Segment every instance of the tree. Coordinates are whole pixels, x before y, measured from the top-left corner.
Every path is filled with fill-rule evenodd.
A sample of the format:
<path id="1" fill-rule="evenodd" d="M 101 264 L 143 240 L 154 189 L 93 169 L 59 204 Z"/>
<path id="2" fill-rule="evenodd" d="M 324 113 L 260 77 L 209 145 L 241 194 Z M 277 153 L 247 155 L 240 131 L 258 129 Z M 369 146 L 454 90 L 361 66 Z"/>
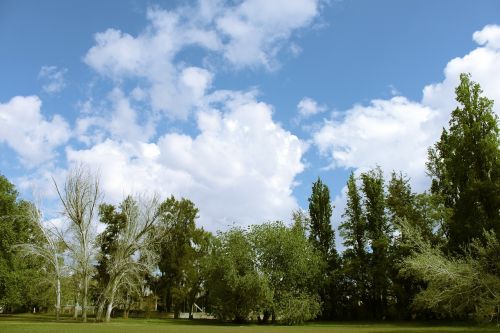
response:
<path id="1" fill-rule="evenodd" d="M 418 203 L 421 202 L 422 198 L 413 193 L 408 178 L 401 173 L 392 172 L 390 180 L 387 187 L 387 194 L 386 203 L 388 211 L 388 217 L 390 224 L 392 230 L 398 230 L 399 232 L 394 234 L 393 241 L 390 245 L 389 252 L 390 264 L 388 267 L 389 278 L 392 282 L 391 289 L 391 293 L 394 299 L 390 308 L 391 315 L 399 319 L 409 319 L 411 314 L 410 311 L 410 305 L 412 300 L 420 289 L 424 287 L 421 283 L 417 283 L 407 276 L 400 275 L 400 263 L 406 259 L 410 254 L 411 248 L 408 247 L 405 237 L 409 237 L 405 233 L 401 231 L 401 223 L 404 222 L 416 227 L 425 232 L 426 237 L 430 240 L 433 236 L 433 230 L 434 224 L 425 219 Z"/>
<path id="2" fill-rule="evenodd" d="M 371 254 L 369 264 L 369 276 L 370 286 L 369 299 L 371 307 L 371 311 L 375 318 L 381 318 L 385 316 L 385 312 L 387 308 L 387 293 L 389 285 L 388 274 L 389 261 L 388 252 L 390 241 L 389 235 L 390 231 L 385 210 L 385 201 L 384 182 L 381 168 L 377 168 L 361 174 L 362 186 L 362 191 L 364 195 L 364 201 L 367 236 L 371 244 Z"/>
<path id="3" fill-rule="evenodd" d="M 312 189 L 312 193 L 309 199 L 309 211 L 310 221 L 309 236 L 314 245 L 322 254 L 325 259 L 328 260 L 337 256 L 335 245 L 335 236 L 331 225 L 332 207 L 330 199 L 330 193 L 328 188 L 318 176 L 317 181 L 313 183 Z"/>
<path id="4" fill-rule="evenodd" d="M 321 278 L 318 284 L 319 292 L 322 303 L 322 316 L 326 318 L 334 318 L 338 300 L 338 292 L 337 288 L 338 284 L 335 280 L 337 276 L 336 272 L 339 264 L 338 255 L 335 246 L 335 236 L 334 231 L 331 225 L 332 207 L 329 190 L 327 186 L 318 177 L 317 181 L 313 183 L 311 195 L 309 199 L 309 213 L 310 219 L 309 234 L 309 238 L 316 249 L 320 252 L 325 263 Z"/>
<path id="5" fill-rule="evenodd" d="M 188 300 L 189 310 L 193 305 L 201 284 L 200 260 L 205 256 L 208 249 L 209 235 L 201 228 L 197 228 L 195 221 L 198 216 L 198 211 L 193 202 L 184 198 L 177 200 L 172 196 L 160 205 L 158 232 L 160 236 L 160 252 L 159 267 L 161 274 L 161 282 L 164 288 L 163 296 L 167 311 L 170 311 L 170 303 L 174 305 L 174 317 L 178 318 L 183 304 Z"/>
<path id="6" fill-rule="evenodd" d="M 264 308 L 270 297 L 266 277 L 256 269 L 255 253 L 243 229 L 235 228 L 228 231 L 218 234 L 214 241 L 205 269 L 206 287 L 211 308 L 211 312 L 220 320 L 233 320 L 237 322 L 242 322 L 247 320 L 252 312 Z"/>
<path id="7" fill-rule="evenodd" d="M 63 207 L 63 213 L 70 222 L 69 228 L 72 239 L 67 246 L 74 261 L 75 271 L 81 278 L 83 304 L 82 315 L 82 321 L 87 322 L 87 304 L 89 285 L 93 268 L 92 263 L 95 252 L 95 219 L 101 195 L 99 181 L 98 177 L 90 172 L 88 168 L 81 165 L 72 169 L 68 174 L 63 188 L 59 188 L 54 179 L 55 186 Z"/>
<path id="8" fill-rule="evenodd" d="M 367 223 L 362 208 L 362 201 L 356 181 L 356 178 L 352 172 L 347 183 L 347 201 L 345 210 L 342 216 L 343 220 L 339 228 L 340 233 L 344 240 L 344 245 L 346 249 L 343 254 L 344 264 L 343 270 L 348 279 L 349 288 L 350 290 L 345 300 L 349 302 L 352 309 L 350 314 L 356 317 L 363 317 L 362 309 L 366 307 L 368 300 L 367 296 L 368 280 L 366 266 L 368 261 L 367 248 Z"/>
<path id="9" fill-rule="evenodd" d="M 40 281 L 43 264 L 40 259 L 31 257 L 23 259 L 18 253 L 14 245 L 20 243 L 37 243 L 41 241 L 39 230 L 30 222 L 30 203 L 19 198 L 19 194 L 13 184 L 8 181 L 9 180 L 0 174 L 0 307 L 6 312 L 11 312 L 19 310 L 29 311 L 31 306 L 39 305 L 41 289 L 32 281 Z"/>
<path id="10" fill-rule="evenodd" d="M 319 314 L 321 308 L 316 289 L 316 283 L 322 270 L 322 259 L 319 253 L 312 245 L 301 228 L 293 227 L 287 227 L 280 221 L 251 226 L 248 236 L 255 250 L 258 270 L 264 273 L 269 287 L 271 296 L 268 303 L 264 309 L 264 323 L 271 313 L 274 322 L 277 315 L 287 324 L 296 324 L 313 319 Z"/>
<path id="11" fill-rule="evenodd" d="M 416 296 L 413 303 L 418 308 L 431 310 L 439 315 L 447 317 L 459 315 L 463 317 L 471 313 L 479 320 L 491 319 L 491 314 L 496 312 L 497 317 L 500 304 L 500 243 L 496 235 L 492 232 L 485 231 L 481 240 L 475 239 L 464 251 L 464 255 L 458 257 L 445 253 L 425 239 L 418 227 L 410 225 L 407 221 L 402 221 L 402 231 L 407 235 L 406 239 L 413 251 L 403 262 L 402 273 L 418 281 L 422 281 L 428 286 Z"/>
<path id="12" fill-rule="evenodd" d="M 110 222 L 102 235 L 101 239 L 107 239 L 107 253 L 101 254 L 106 258 L 100 262 L 105 262 L 105 273 L 107 277 L 103 293 L 104 297 L 101 301 L 98 318 L 101 314 L 102 304 L 106 303 L 106 314 L 105 321 L 109 323 L 114 306 L 117 294 L 121 288 L 132 289 L 142 282 L 145 274 L 151 271 L 155 265 L 156 259 L 152 244 L 154 238 L 150 237 L 158 218 L 158 200 L 155 196 L 150 199 L 143 198 L 135 199 L 129 196 L 120 205 L 120 212 L 116 212 L 108 206 L 101 206 L 101 221 Z"/>
<path id="13" fill-rule="evenodd" d="M 29 208 L 30 220 L 33 224 L 35 228 L 41 236 L 41 240 L 17 244 L 15 247 L 19 249 L 21 253 L 27 256 L 33 256 L 40 257 L 53 271 L 54 284 L 56 299 L 56 320 L 59 320 L 61 308 L 61 280 L 63 276 L 63 248 L 60 235 L 55 228 L 44 225 L 41 210 L 34 205 L 32 203 Z M 48 268 L 47 273 L 50 271 Z"/>
<path id="14" fill-rule="evenodd" d="M 480 85 L 472 81 L 469 74 L 460 74 L 460 83 L 456 90 L 456 100 L 461 105 L 452 112 L 448 130 L 443 129 L 440 139 L 433 147 L 429 149 L 427 168 L 432 180 L 431 192 L 442 197 L 445 207 L 451 209 L 452 213 L 445 230 L 448 238 L 449 249 L 456 253 L 462 251 L 463 247 L 471 242 L 475 238 L 483 239 L 483 230 L 494 230 L 496 234 L 500 236 L 500 171 L 499 134 L 498 119 L 492 110 L 493 101 L 483 96 Z"/>

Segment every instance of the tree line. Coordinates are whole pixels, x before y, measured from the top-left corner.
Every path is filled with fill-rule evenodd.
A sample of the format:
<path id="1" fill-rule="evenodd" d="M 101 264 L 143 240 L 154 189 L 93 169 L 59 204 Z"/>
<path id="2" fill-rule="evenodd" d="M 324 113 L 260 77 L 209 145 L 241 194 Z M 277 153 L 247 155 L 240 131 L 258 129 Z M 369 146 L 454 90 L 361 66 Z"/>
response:
<path id="1" fill-rule="evenodd" d="M 54 309 L 58 319 L 64 304 L 82 305 L 81 319 L 86 322 L 91 304 L 96 321 L 108 321 L 119 312 L 126 316 L 137 308 L 150 309 L 153 301 L 159 311 L 172 312 L 177 319 L 182 311 L 191 313 L 197 305 L 220 320 L 297 323 L 315 319 L 369 320 L 390 319 L 436 319 L 443 318 L 489 320 L 500 314 L 500 161 L 498 119 L 493 110 L 493 101 L 483 96 L 480 86 L 463 73 L 456 91 L 457 106 L 439 139 L 428 151 L 427 171 L 432 184 L 428 191 L 415 194 L 405 173 L 396 170 L 386 178 L 379 167 L 357 174 L 351 172 L 346 185 L 347 204 L 343 212 L 335 212 L 328 187 L 320 178 L 313 183 L 307 211 L 294 211 L 291 225 L 278 221 L 233 228 L 213 234 L 196 225 L 199 210 L 190 199 L 170 197 L 162 201 L 159 197 L 142 195 L 128 196 L 118 205 L 102 203 L 99 178 L 83 165 L 72 169 L 63 184 L 54 183 L 61 203 L 66 228 L 56 228 L 45 222 L 41 210 L 34 204 L 21 199 L 14 186 L 4 177 L 0 176 L 0 309 L 4 312 L 25 311 L 42 307 Z M 333 213 L 340 215 L 342 221 L 337 231 L 331 223 Z M 338 253 L 335 242 L 336 231 L 341 236 L 344 250 Z M 97 220 L 104 226 L 102 232 L 96 233 Z M 80 316 L 75 305 L 74 316 Z"/>

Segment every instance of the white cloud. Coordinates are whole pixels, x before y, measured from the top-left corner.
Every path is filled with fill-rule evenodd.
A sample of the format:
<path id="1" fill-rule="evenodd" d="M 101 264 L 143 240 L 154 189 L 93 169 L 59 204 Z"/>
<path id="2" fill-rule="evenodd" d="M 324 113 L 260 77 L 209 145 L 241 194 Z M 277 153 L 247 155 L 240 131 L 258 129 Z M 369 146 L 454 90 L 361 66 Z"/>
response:
<path id="1" fill-rule="evenodd" d="M 434 121 L 435 111 L 418 103 L 412 102 L 403 97 L 394 97 L 389 100 L 375 100 L 368 106 L 358 105 L 347 111 L 344 118 L 340 120 L 327 121 L 323 126 L 314 136 L 314 141 L 322 153 L 331 158 L 334 167 L 362 169 L 370 168 L 379 165 L 388 173 L 394 170 L 404 170 L 422 190 L 426 184 L 424 168 L 428 146 L 436 139 L 434 131 L 430 131 L 430 124 Z"/>
<path id="2" fill-rule="evenodd" d="M 455 88 L 459 82 L 459 77 L 460 73 L 470 73 L 473 80 L 479 83 L 484 92 L 485 96 L 496 101 L 494 109 L 500 116 L 500 91 L 498 88 L 500 85 L 500 26 L 496 25 L 489 25 L 481 30 L 474 33 L 473 37 L 476 42 L 482 46 L 478 47 L 463 57 L 458 57 L 451 60 L 446 66 L 444 70 L 445 78 L 442 82 L 426 86 L 423 91 L 422 103 L 440 110 L 443 116 L 443 122 L 447 122 L 447 117 L 456 106 L 455 95 Z"/>
<path id="3" fill-rule="evenodd" d="M 87 53 L 84 58 L 85 62 L 99 73 L 112 79 L 117 82 L 130 78 L 146 80 L 145 88 L 136 87 L 134 95 L 137 96 L 137 89 L 141 89 L 144 94 L 146 88 L 152 105 L 154 111 L 162 111 L 172 118 L 186 118 L 190 109 L 198 103 L 198 98 L 202 97 L 211 84 L 211 74 L 206 70 L 195 67 L 187 67 L 182 64 L 174 64 L 174 58 L 176 54 L 189 45 L 196 45 L 209 49 L 218 48 L 218 41 L 215 33 L 198 28 L 189 22 L 177 11 L 170 12 L 159 9 L 148 9 L 148 15 L 149 24 L 143 33 L 135 37 L 115 29 L 109 29 L 95 35 L 96 43 Z"/>
<path id="4" fill-rule="evenodd" d="M 38 75 L 38 77 L 44 81 L 42 88 L 46 93 L 52 94 L 57 93 L 63 90 L 66 86 L 65 75 L 67 72 L 67 68 L 59 69 L 55 66 L 42 66 L 42 67 Z"/>
<path id="5" fill-rule="evenodd" d="M 108 200 L 119 201 L 124 194 L 145 191 L 158 191 L 164 196 L 173 194 L 191 199 L 200 207 L 201 223 L 213 231 L 233 222 L 240 224 L 259 223 L 269 219 L 288 218 L 292 209 L 296 208 L 297 204 L 292 194 L 296 176 L 304 169 L 301 159 L 305 147 L 297 137 L 286 131 L 272 120 L 272 110 L 269 105 L 254 100 L 252 95 L 229 92 L 219 92 L 211 97 L 210 106 L 218 105 L 220 109 L 211 107 L 199 112 L 197 116 L 197 125 L 200 133 L 193 137 L 188 135 L 169 133 L 162 136 L 154 143 L 108 140 L 84 150 L 68 149 L 68 159 L 71 163 L 84 162 L 100 171 Z"/>
<path id="6" fill-rule="evenodd" d="M 51 159 L 55 156 L 55 149 L 59 146 L 67 142 L 70 136 L 69 126 L 61 116 L 57 115 L 53 116 L 50 120 L 45 119 L 41 112 L 42 101 L 36 96 L 15 96 L 8 102 L 4 104 L 0 103 L 0 142 L 6 143 L 9 146 L 18 154 L 22 162 L 27 166 L 31 167 Z"/>
<path id="7" fill-rule="evenodd" d="M 146 29 L 136 37 L 115 29 L 109 29 L 95 35 L 96 45 L 89 49 L 84 58 L 85 63 L 102 75 L 110 78 L 118 84 L 125 79 L 138 78 L 145 82 L 145 87 L 138 87 L 148 94 L 152 106 L 155 111 L 161 111 L 172 118 L 185 119 L 193 108 L 198 107 L 201 99 L 210 88 L 214 73 L 204 68 L 188 65 L 175 58 L 185 47 L 196 46 L 202 50 L 205 57 L 215 55 L 236 68 L 263 66 L 269 69 L 273 68 L 278 64 L 277 57 L 294 31 L 308 26 L 319 13 L 319 0 L 296 0 L 292 2 L 284 0 L 275 1 L 247 0 L 232 4 L 209 0 L 199 2 L 194 6 L 183 6 L 171 11 L 154 8 L 150 8 L 147 15 L 149 23 Z M 291 49 L 297 49 L 292 42 Z"/>
<path id="8" fill-rule="evenodd" d="M 102 101 L 100 105 L 94 105 L 91 99 L 79 104 L 82 116 L 76 120 L 75 132 L 75 136 L 79 141 L 88 145 L 95 144 L 101 142 L 107 138 L 111 138 L 115 140 L 136 141 L 148 141 L 155 133 L 154 118 L 146 111 L 141 112 L 135 108 L 130 98 L 129 100 L 120 89 L 116 88 L 108 94 L 107 98 Z M 137 95 L 141 93 L 135 90 Z M 131 97 L 135 99 L 133 95 Z"/>
<path id="9" fill-rule="evenodd" d="M 422 101 L 414 102 L 402 97 L 394 97 L 388 100 L 372 100 L 369 106 L 357 105 L 346 111 L 344 118 L 326 121 L 318 132 L 314 134 L 314 142 L 322 153 L 330 159 L 333 167 L 353 168 L 359 172 L 379 164 L 386 173 L 392 170 L 400 170 L 407 173 L 412 179 L 412 184 L 415 190 L 425 190 L 429 183 L 425 173 L 425 163 L 427 159 L 427 148 L 434 144 L 439 137 L 442 127 L 447 125 L 450 113 L 456 106 L 454 91 L 459 82 L 459 73 L 471 73 L 472 79 L 480 84 L 486 96 L 497 101 L 494 110 L 500 115 L 500 41 L 500 26 L 490 25 L 479 31 L 474 33 L 473 38 L 480 45 L 465 56 L 452 59 L 447 65 L 444 71 L 445 76 L 444 81 L 424 87 Z"/>
<path id="10" fill-rule="evenodd" d="M 483 45 L 489 48 L 496 50 L 500 49 L 500 25 L 486 25 L 482 30 L 478 31 L 473 34 L 473 38 L 479 45 Z"/>
<path id="11" fill-rule="evenodd" d="M 283 0 L 268 1 L 264 0 L 247 0 L 232 8 L 227 8 L 220 17 L 216 19 L 217 30 L 227 39 L 223 49 L 224 57 L 237 67 L 263 65 L 270 69 L 276 66 L 276 57 L 282 47 L 281 43 L 289 39 L 291 35 L 295 30 L 309 26 L 319 12 L 319 0 L 297 0 L 293 1 Z"/>
<path id="12" fill-rule="evenodd" d="M 326 107 L 322 105 L 318 105 L 316 101 L 310 98 L 306 97 L 305 97 L 298 103 L 297 108 L 300 116 L 304 118 L 306 118 L 326 111 L 327 109 Z"/>

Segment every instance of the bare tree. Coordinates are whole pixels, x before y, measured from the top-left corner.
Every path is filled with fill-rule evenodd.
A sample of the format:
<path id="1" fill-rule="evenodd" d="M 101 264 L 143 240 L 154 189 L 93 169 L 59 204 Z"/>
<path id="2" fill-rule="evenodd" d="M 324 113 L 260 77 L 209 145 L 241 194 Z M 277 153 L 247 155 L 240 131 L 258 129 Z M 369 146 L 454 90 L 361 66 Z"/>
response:
<path id="1" fill-rule="evenodd" d="M 92 262 L 95 251 L 95 219 L 99 202 L 101 198 L 99 180 L 97 175 L 93 174 L 87 166 L 79 165 L 70 170 L 64 185 L 61 189 L 53 179 L 54 184 L 64 209 L 63 213 L 68 219 L 70 223 L 69 227 L 69 231 L 72 238 L 68 245 L 68 247 L 73 258 L 76 270 L 80 274 L 82 281 L 82 318 L 83 322 L 87 322 L 87 303 L 89 283 L 91 278 L 93 269 Z"/>
<path id="2" fill-rule="evenodd" d="M 124 218 L 124 224 L 120 231 L 113 247 L 114 249 L 110 255 L 110 259 L 107 271 L 109 278 L 103 294 L 104 298 L 100 304 L 97 316 L 98 320 L 101 318 L 104 306 L 106 303 L 106 312 L 105 321 L 109 323 L 111 315 L 117 296 L 118 291 L 124 288 L 131 289 L 144 281 L 144 275 L 152 270 L 155 265 L 155 252 L 151 246 L 154 238 L 151 237 L 151 232 L 156 223 L 158 216 L 159 199 L 155 196 L 151 198 L 140 197 L 136 199 L 131 197 L 127 197 L 120 206 L 122 215 Z"/>
<path id="3" fill-rule="evenodd" d="M 43 217 L 40 209 L 33 204 L 30 204 L 28 210 L 29 215 L 28 217 L 35 227 L 40 233 L 42 237 L 42 242 L 36 243 L 26 243 L 15 245 L 15 248 L 18 248 L 23 255 L 28 256 L 36 256 L 41 258 L 54 270 L 54 283 L 56 295 L 56 320 L 59 320 L 61 305 L 61 279 L 63 271 L 63 252 L 61 246 L 62 240 L 61 235 L 54 226 L 51 226 L 43 223 Z"/>

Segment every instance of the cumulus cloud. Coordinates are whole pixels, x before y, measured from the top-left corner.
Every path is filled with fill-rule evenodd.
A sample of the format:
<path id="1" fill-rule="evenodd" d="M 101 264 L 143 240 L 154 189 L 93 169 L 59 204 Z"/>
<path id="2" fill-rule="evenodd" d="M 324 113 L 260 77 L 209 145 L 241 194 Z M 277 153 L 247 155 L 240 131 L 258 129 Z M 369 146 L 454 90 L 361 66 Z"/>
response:
<path id="1" fill-rule="evenodd" d="M 298 103 L 297 108 L 300 116 L 304 118 L 306 118 L 326 111 L 327 109 L 326 107 L 322 105 L 318 105 L 318 103 L 314 100 L 310 98 L 306 97 L 305 97 Z"/>
<path id="2" fill-rule="evenodd" d="M 16 96 L 6 103 L 0 103 L 0 141 L 6 144 L 14 150 L 19 156 L 22 162 L 28 167 L 32 167 L 49 160 L 55 156 L 55 149 L 59 146 L 67 142 L 70 136 L 70 132 L 68 124 L 61 116 L 57 115 L 53 116 L 50 120 L 45 118 L 41 112 L 42 101 L 36 96 Z"/>
<path id="3" fill-rule="evenodd" d="M 430 130 L 435 117 L 434 110 L 419 103 L 409 101 L 403 97 L 394 97 L 389 100 L 373 100 L 369 106 L 358 105 L 347 111 L 342 119 L 327 121 L 323 126 L 314 136 L 314 141 L 322 154 L 327 155 L 332 161 L 332 167 L 355 168 L 365 169 L 379 165 L 388 172 L 392 170 L 403 170 L 414 179 L 415 183 L 421 185 L 425 185 L 425 175 L 423 168 L 425 164 L 427 148 L 435 138 L 435 131 Z"/>
<path id="4" fill-rule="evenodd" d="M 148 97 L 154 110 L 164 112 L 168 117 L 185 119 L 193 108 L 198 107 L 201 99 L 210 89 L 214 73 L 198 66 L 189 66 L 175 58 L 186 47 L 197 47 L 202 50 L 205 57 L 212 55 L 237 68 L 261 66 L 268 68 L 276 66 L 278 54 L 294 32 L 309 25 L 319 13 L 319 0 L 275 1 L 246 0 L 233 4 L 216 1 L 200 1 L 194 6 L 185 6 L 169 11 L 158 8 L 149 8 L 147 15 L 149 24 L 141 34 L 134 36 L 115 29 L 109 29 L 95 35 L 96 44 L 90 48 L 84 58 L 85 63 L 102 75 L 110 78 L 118 83 L 129 78 L 138 78 L 144 81 Z"/>
<path id="5" fill-rule="evenodd" d="M 427 156 L 427 148 L 434 144 L 439 137 L 442 127 L 446 126 L 451 112 L 456 106 L 454 91 L 459 82 L 459 73 L 471 73 L 473 80 L 480 83 L 486 96 L 497 101 L 494 110 L 500 116 L 500 41 L 500 26 L 489 25 L 480 31 L 474 33 L 473 38 L 480 45 L 466 55 L 451 60 L 444 70 L 445 77 L 443 81 L 424 87 L 422 101 L 410 101 L 404 97 L 397 96 L 387 100 L 372 100 L 369 105 L 357 105 L 346 111 L 344 117 L 325 121 L 317 133 L 313 134 L 313 140 L 320 152 L 329 158 L 332 167 L 352 168 L 359 172 L 378 165 L 387 173 L 393 170 L 401 170 L 410 176 L 415 190 L 425 190 L 429 183 L 424 169 Z"/>
<path id="6" fill-rule="evenodd" d="M 261 0 L 247 0 L 234 7 L 225 9 L 220 17 L 216 19 L 217 30 L 222 34 L 224 40 L 223 53 L 225 58 L 238 67 L 247 66 L 263 65 L 272 69 L 276 64 L 276 57 L 281 49 L 281 43 L 289 39 L 293 31 L 308 26 L 319 13 L 319 0 L 298 0 L 294 1 L 280 0 L 271 1 Z"/>
<path id="7" fill-rule="evenodd" d="M 39 79 L 41 79 L 44 83 L 42 87 L 43 91 L 50 94 L 54 94 L 59 92 L 63 90 L 66 86 L 65 75 L 67 73 L 67 69 L 65 68 L 60 69 L 55 66 L 42 66 L 38 75 Z"/>
<path id="8" fill-rule="evenodd" d="M 115 140 L 136 141 L 148 141 L 155 133 L 154 117 L 148 111 L 140 110 L 132 102 L 137 99 L 133 94 L 129 99 L 120 88 L 115 88 L 102 100 L 100 105 L 94 105 L 92 99 L 78 105 L 81 110 L 81 115 L 76 121 L 76 125 L 74 129 L 75 137 L 81 142 L 87 145 L 95 144 L 101 142 L 107 138 L 111 138 Z M 136 94 L 141 94 L 137 91 Z"/>
<path id="9" fill-rule="evenodd" d="M 487 97 L 496 101 L 494 108 L 496 113 L 500 115 L 500 90 L 498 89 L 500 82 L 500 26 L 496 25 L 488 25 L 481 30 L 474 33 L 473 38 L 480 46 L 473 50 L 465 56 L 455 58 L 448 62 L 444 70 L 445 77 L 443 81 L 438 83 L 429 85 L 424 88 L 423 93 L 422 103 L 437 109 L 442 113 L 443 121 L 446 121 L 449 114 L 456 106 L 455 95 L 455 88 L 459 82 L 459 77 L 460 73 L 471 73 L 473 81 L 479 82 L 484 93 Z"/>
<path id="10" fill-rule="evenodd" d="M 252 95 L 229 92 L 219 92 L 211 97 L 210 106 L 197 114 L 198 135 L 194 136 L 183 134 L 167 133 L 153 143 L 120 141 L 109 139 L 84 150 L 68 149 L 67 156 L 71 163 L 84 162 L 100 170 L 107 199 L 117 202 L 128 192 L 156 191 L 165 196 L 172 194 L 188 197 L 200 207 L 201 223 L 213 231 L 233 222 L 239 224 L 259 223 L 269 219 L 288 218 L 290 211 L 298 206 L 292 194 L 296 176 L 304 169 L 301 158 L 305 148 L 299 139 L 274 122 L 272 118 L 272 108 L 266 104 L 255 100 Z"/>

